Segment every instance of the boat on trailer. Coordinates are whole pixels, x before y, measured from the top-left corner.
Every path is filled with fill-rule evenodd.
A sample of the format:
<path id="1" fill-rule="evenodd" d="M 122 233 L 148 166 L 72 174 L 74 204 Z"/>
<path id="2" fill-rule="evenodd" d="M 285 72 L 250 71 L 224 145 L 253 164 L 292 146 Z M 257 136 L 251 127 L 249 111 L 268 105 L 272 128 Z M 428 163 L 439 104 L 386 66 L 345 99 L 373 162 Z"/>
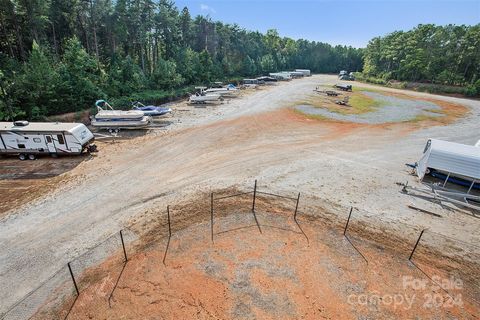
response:
<path id="1" fill-rule="evenodd" d="M 219 101 L 223 101 L 223 99 L 220 94 L 212 93 L 208 93 L 208 95 L 205 91 L 206 87 L 195 87 L 198 91 L 193 95 L 191 95 L 189 99 L 189 103 L 196 104 L 202 104 L 211 103 Z"/>
<path id="2" fill-rule="evenodd" d="M 239 91 L 236 87 L 232 86 L 228 85 L 230 86 L 219 88 L 211 88 L 204 90 L 204 91 L 206 95 L 211 94 L 217 94 L 223 97 L 232 97 L 237 95 Z"/>
<path id="3" fill-rule="evenodd" d="M 84 152 L 94 152 L 98 149 L 94 143 L 94 134 L 82 123 L 41 122 L 16 121 L 14 122 L 0 122 L 0 154 L 10 155 L 18 155 L 19 159 L 23 160 L 27 159 L 34 160 L 37 156 L 42 154 L 54 156 L 63 155 L 78 155 Z"/>
<path id="4" fill-rule="evenodd" d="M 468 145 L 440 140 L 434 139 L 429 139 L 424 149 L 422 157 L 414 166 L 418 177 L 423 180 L 424 176 L 428 174 L 436 178 L 442 179 L 444 188 L 447 183 L 452 183 L 464 186 L 468 189 L 467 194 L 473 189 L 480 189 L 480 147 L 476 145 Z"/>
<path id="5" fill-rule="evenodd" d="M 172 112 L 172 108 L 163 107 L 151 105 L 146 106 L 140 102 L 137 101 L 132 104 L 133 106 L 133 110 L 135 110 L 142 111 L 145 116 L 149 116 L 156 117 L 162 116 Z"/>
<path id="6" fill-rule="evenodd" d="M 97 108 L 98 112 L 91 120 L 91 125 L 96 128 L 112 130 L 123 129 L 133 129 L 144 128 L 150 125 L 152 121 L 152 117 L 144 115 L 144 112 L 139 110 L 130 110 L 126 111 L 122 110 L 116 110 L 109 104 L 104 100 L 98 100 L 95 104 Z"/>

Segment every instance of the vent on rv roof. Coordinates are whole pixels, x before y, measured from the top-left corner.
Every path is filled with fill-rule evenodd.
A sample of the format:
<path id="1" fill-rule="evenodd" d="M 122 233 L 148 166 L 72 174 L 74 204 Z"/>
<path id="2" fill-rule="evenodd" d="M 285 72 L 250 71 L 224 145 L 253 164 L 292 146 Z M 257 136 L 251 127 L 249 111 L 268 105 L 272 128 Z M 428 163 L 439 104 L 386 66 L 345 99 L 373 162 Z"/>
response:
<path id="1" fill-rule="evenodd" d="M 16 126 L 26 126 L 30 123 L 29 122 L 24 120 L 22 121 L 15 121 L 14 124 Z"/>

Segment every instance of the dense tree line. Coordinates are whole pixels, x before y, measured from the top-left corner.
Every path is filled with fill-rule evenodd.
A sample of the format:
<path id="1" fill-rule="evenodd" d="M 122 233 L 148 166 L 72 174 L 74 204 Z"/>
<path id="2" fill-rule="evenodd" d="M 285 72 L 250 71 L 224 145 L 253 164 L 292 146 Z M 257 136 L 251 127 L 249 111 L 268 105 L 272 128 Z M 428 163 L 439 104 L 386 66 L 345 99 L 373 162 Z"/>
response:
<path id="1" fill-rule="evenodd" d="M 203 16 L 191 17 L 187 7 L 179 11 L 172 0 L 0 0 L 0 79 L 2 100 L 0 104 L 0 118 L 7 118 L 10 112 L 7 106 L 17 115 L 31 119 L 38 119 L 48 115 L 76 111 L 91 107 L 96 99 L 125 97 L 125 103 L 133 93 L 138 98 L 146 97 L 150 100 L 166 96 L 165 92 L 172 95 L 185 86 L 242 76 L 252 76 L 279 70 L 297 68 L 308 68 L 315 72 L 336 72 L 341 69 L 362 70 L 361 50 L 344 46 L 333 47 L 328 44 L 280 37 L 276 30 L 270 30 L 265 34 L 245 30 L 237 25 L 224 24 Z"/>
<path id="2" fill-rule="evenodd" d="M 428 82 L 436 84 L 466 86 L 470 95 L 480 94 L 480 24 L 472 26 L 457 25 L 437 26 L 429 24 L 419 26 L 409 31 L 399 31 L 391 33 L 383 37 L 377 37 L 371 40 L 364 52 L 364 75 L 378 77 L 387 80 L 392 79 L 402 81 L 411 81 Z"/>

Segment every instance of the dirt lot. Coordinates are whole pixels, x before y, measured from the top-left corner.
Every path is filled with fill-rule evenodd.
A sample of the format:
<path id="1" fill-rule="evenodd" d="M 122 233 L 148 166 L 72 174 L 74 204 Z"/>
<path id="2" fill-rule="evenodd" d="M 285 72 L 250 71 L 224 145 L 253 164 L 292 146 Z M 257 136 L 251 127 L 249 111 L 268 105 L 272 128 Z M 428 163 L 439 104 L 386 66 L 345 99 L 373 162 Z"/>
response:
<path id="1" fill-rule="evenodd" d="M 379 244 L 380 235 L 368 234 L 353 221 L 347 239 L 338 224 L 323 217 L 321 211 L 310 217 L 300 213 L 297 222 L 293 219 L 292 207 L 280 206 L 270 197 L 257 197 L 255 216 L 249 209 L 251 205 L 251 195 L 215 205 L 214 242 L 210 241 L 210 227 L 205 210 L 198 211 L 199 207 L 185 206 L 172 212 L 174 232 L 170 243 L 165 237 L 164 212 L 157 212 L 148 227 L 149 237 L 142 239 L 143 246 L 129 249 L 130 259 L 121 273 L 122 267 L 121 259 L 117 256 L 88 271 L 81 281 L 90 283 L 72 306 L 72 299 L 68 299 L 60 309 L 50 313 L 38 313 L 35 319 L 62 318 L 70 311 L 68 319 L 148 319 L 158 317 L 162 319 L 443 319 L 474 319 L 480 311 L 480 288 L 473 286 L 478 279 L 478 266 L 463 273 L 453 272 L 447 267 L 452 260 L 438 253 L 425 251 L 428 241 L 415 253 L 414 264 L 406 260 L 414 242 L 399 245 L 393 238 L 386 239 L 386 245 Z M 198 222 L 193 226 L 179 217 L 195 215 Z M 117 279 L 120 279 L 109 305 L 107 301 Z M 443 291 L 434 281 L 437 277 L 445 283 Z M 164 266 L 162 261 L 169 242 Z"/>
<path id="2" fill-rule="evenodd" d="M 427 138 L 432 137 L 470 144 L 477 142 L 480 105 L 478 101 L 413 93 L 407 95 L 465 105 L 469 109 L 467 114 L 448 125 L 427 122 L 401 123 L 384 125 L 326 122 L 307 118 L 287 108 L 304 99 L 318 85 L 334 83 L 337 77 L 320 75 L 262 89 L 221 105 L 196 108 L 182 104 L 173 105 L 174 115 L 149 133 L 115 142 L 99 142 L 100 151 L 97 155 L 75 159 L 42 159 L 21 164 L 13 159 L 1 159 L 2 218 L 0 222 L 0 302 L 0 313 L 73 258 L 133 220 L 141 221 L 149 209 L 180 201 L 196 193 L 232 186 L 250 185 L 255 178 L 269 188 L 282 192 L 297 190 L 321 203 L 323 199 L 346 206 L 353 205 L 385 219 L 385 225 L 395 221 L 412 223 L 461 240 L 478 243 L 480 226 L 478 219 L 469 214 L 449 210 L 433 203 L 402 194 L 396 182 L 418 183 L 403 164 L 417 161 Z M 436 212 L 443 218 L 423 214 L 409 209 L 409 203 Z M 386 92 L 403 92 L 398 90 L 380 88 Z M 38 173 L 44 173 L 45 178 L 37 178 Z"/>

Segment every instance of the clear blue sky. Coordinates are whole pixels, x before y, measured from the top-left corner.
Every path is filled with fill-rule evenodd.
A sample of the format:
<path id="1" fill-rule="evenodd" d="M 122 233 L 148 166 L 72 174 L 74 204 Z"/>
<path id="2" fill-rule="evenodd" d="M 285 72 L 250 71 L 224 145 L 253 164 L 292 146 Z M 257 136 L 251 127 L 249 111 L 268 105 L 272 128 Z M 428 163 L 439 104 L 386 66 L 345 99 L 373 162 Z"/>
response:
<path id="1" fill-rule="evenodd" d="M 369 40 L 375 36 L 384 35 L 396 30 L 408 30 L 419 24 L 433 23 L 442 25 L 449 24 L 467 24 L 471 25 L 480 23 L 480 0 L 439 0 L 435 1 L 425 0 L 382 0 L 366 1 L 358 0 L 354 1 L 312 0 L 256 0 L 177 0 L 176 3 L 180 10 L 185 6 L 189 8 L 191 15 L 209 15 L 212 19 L 230 23 L 236 23 L 246 29 L 264 32 L 269 29 L 274 28 L 278 30 L 281 36 L 286 36 L 296 39 L 300 38 L 330 43 L 334 45 L 339 44 L 351 45 L 357 47 L 365 47 Z"/>

